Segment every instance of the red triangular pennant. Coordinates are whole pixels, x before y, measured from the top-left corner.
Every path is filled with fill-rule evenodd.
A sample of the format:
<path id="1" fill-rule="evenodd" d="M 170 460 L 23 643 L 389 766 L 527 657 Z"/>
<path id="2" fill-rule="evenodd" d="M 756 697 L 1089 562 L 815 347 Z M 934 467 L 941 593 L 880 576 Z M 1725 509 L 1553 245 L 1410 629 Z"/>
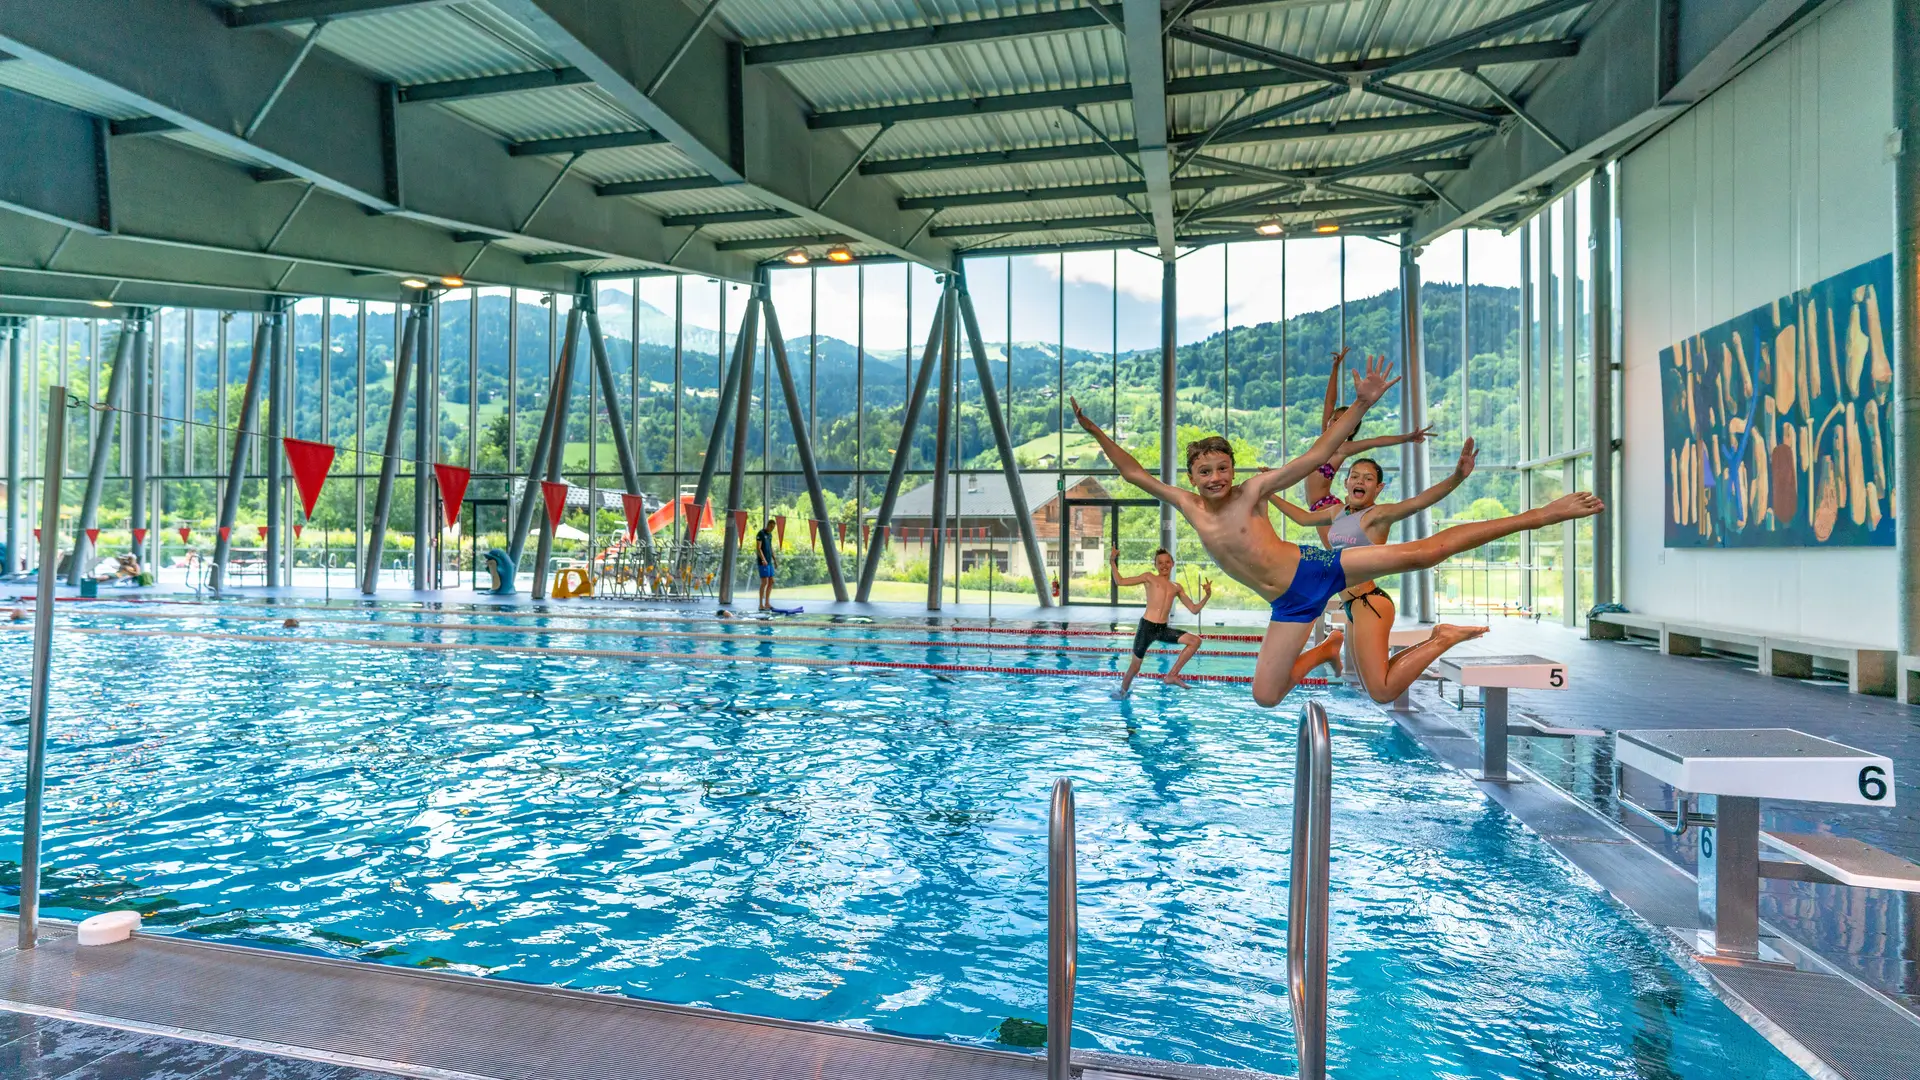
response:
<path id="1" fill-rule="evenodd" d="M 463 467 L 436 463 L 433 467 L 439 485 L 447 528 L 453 528 L 457 523 L 471 475 L 470 470 Z"/>
<path id="2" fill-rule="evenodd" d="M 870 545 L 872 525 L 863 523 L 862 530 L 862 547 Z"/>
<path id="3" fill-rule="evenodd" d="M 847 529 L 847 523 L 843 521 L 838 523 L 838 533 L 840 545 L 844 547 L 846 543 Z"/>
<path id="4" fill-rule="evenodd" d="M 749 523 L 749 516 L 747 511 L 737 509 L 733 514 L 734 525 L 737 538 L 744 539 Z"/>
<path id="5" fill-rule="evenodd" d="M 88 528 L 85 531 L 89 544 L 97 548 L 99 532 L 99 528 Z"/>
<path id="6" fill-rule="evenodd" d="M 283 437 L 282 445 L 302 500 L 303 515 L 309 520 L 336 454 L 336 448 L 329 444 Z"/>
<path id="7" fill-rule="evenodd" d="M 220 526 L 217 531 L 219 540 L 228 541 L 231 537 L 231 527 L 227 526 Z M 188 530 L 182 529 L 183 537 Z"/>
<path id="8" fill-rule="evenodd" d="M 541 487 L 550 526 L 557 528 L 564 514 L 569 486 L 561 482 L 541 481 Z"/>
<path id="9" fill-rule="evenodd" d="M 33 530 L 33 534 L 36 541 L 40 540 L 42 528 L 36 527 Z"/>
<path id="10" fill-rule="evenodd" d="M 777 539 L 780 547 L 784 549 L 785 545 L 784 536 L 787 520 L 786 516 L 780 515 L 775 517 Z"/>
<path id="11" fill-rule="evenodd" d="M 627 526 L 627 537 L 630 541 L 636 537 L 640 521 L 644 511 L 644 496 L 636 494 L 622 493 L 622 503 Z M 653 528 L 650 520 L 649 529 Z"/>
<path id="12" fill-rule="evenodd" d="M 270 526 L 263 524 L 255 526 L 259 537 L 264 540 L 268 535 L 270 530 Z"/>
<path id="13" fill-rule="evenodd" d="M 300 538 L 303 528 L 303 523 L 295 522 L 292 527 L 296 539 Z"/>
<path id="14" fill-rule="evenodd" d="M 139 547 L 143 545 L 148 530 L 144 528 L 139 528 L 131 530 L 133 542 L 135 547 Z"/>
<path id="15" fill-rule="evenodd" d="M 689 519 L 687 539 L 690 544 L 695 542 L 699 531 L 704 525 L 708 526 L 712 525 L 711 508 L 710 503 L 703 503 L 693 507 L 694 511 Z M 691 501 L 691 496 L 684 496 L 683 501 Z"/>
<path id="16" fill-rule="evenodd" d="M 191 534 L 190 527 L 183 526 L 178 528 L 178 532 L 181 537 L 183 543 L 188 542 Z M 136 535 L 144 534 L 145 530 L 136 530 Z"/>
<path id="17" fill-rule="evenodd" d="M 810 548 L 817 548 L 818 526 L 818 522 L 812 519 L 808 519 L 809 533 L 809 542 Z"/>

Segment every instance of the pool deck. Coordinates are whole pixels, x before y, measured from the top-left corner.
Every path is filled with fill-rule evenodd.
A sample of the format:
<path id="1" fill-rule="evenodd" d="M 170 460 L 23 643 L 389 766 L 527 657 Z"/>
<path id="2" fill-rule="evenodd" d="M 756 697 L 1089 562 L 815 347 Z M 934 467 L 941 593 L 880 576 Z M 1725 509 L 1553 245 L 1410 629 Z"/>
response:
<path id="1" fill-rule="evenodd" d="M 0 1035 L 16 1024 L 28 1053 L 39 1052 L 33 1039 L 71 1044 L 75 1050 L 48 1059 L 41 1071 L 8 1071 L 7 1047 L 0 1045 L 0 1076 L 76 1080 L 162 1076 L 182 1080 L 372 1080 L 395 1076 L 456 1080 L 699 1080 L 715 1077 L 769 1080 L 924 1078 L 931 1080 L 1041 1080 L 1046 1059 L 1035 1055 L 738 1015 L 569 990 L 142 934 L 117 945 L 81 949 L 67 924 L 45 923 L 36 949 L 0 951 L 0 1010 Z M 1188 1066 L 1076 1051 L 1075 1064 L 1084 1080 L 1261 1080 L 1263 1074 Z M 38 1036 L 22 1012 L 57 1023 Z M 0 933 L 12 942 L 18 922 L 0 917 Z M 99 1059 L 92 1071 L 79 1070 L 83 1051 Z M 140 1057 L 120 1068 L 112 1056 Z"/>
<path id="2" fill-rule="evenodd" d="M 1811 1074 L 1861 1080 L 1913 1080 L 1920 1057 L 1920 898 L 1878 890 L 1772 879 L 1761 882 L 1762 936 L 1796 962 L 1791 966 L 1703 963 L 1697 967 L 1725 1001 Z M 1562 627 L 1511 620 L 1496 623 L 1492 634 L 1459 650 L 1463 654 L 1533 653 L 1567 664 L 1570 686 L 1558 691 L 1511 690 L 1511 709 L 1557 727 L 1602 729 L 1790 727 L 1889 756 L 1895 761 L 1896 795 L 1911 808 L 1920 792 L 1920 708 L 1849 693 L 1842 682 L 1760 676 L 1749 661 L 1716 657 L 1670 657 L 1630 642 L 1592 642 Z M 1699 924 L 1691 842 L 1677 844 L 1653 826 L 1620 811 L 1614 800 L 1610 739 L 1514 739 L 1513 758 L 1526 780 L 1507 784 L 1475 781 L 1486 795 L 1521 820 L 1664 936 L 1673 955 L 1686 960 Z M 1910 858 L 1920 858 L 1920 813 L 1770 801 L 1763 804 L 1763 828 L 1851 836 Z M 1414 692 L 1414 711 L 1394 716 L 1403 730 L 1444 761 L 1467 773 L 1478 769 L 1477 712 L 1456 708 L 1457 688 L 1424 682 Z"/>

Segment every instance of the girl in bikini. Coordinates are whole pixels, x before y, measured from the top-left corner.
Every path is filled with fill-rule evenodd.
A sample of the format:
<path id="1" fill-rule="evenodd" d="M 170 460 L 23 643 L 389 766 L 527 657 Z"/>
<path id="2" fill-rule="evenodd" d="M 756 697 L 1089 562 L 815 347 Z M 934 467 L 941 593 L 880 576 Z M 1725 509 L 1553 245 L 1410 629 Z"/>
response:
<path id="1" fill-rule="evenodd" d="M 1325 547 L 1333 551 L 1385 544 L 1392 525 L 1434 504 L 1456 489 L 1472 473 L 1478 454 L 1472 439 L 1466 440 L 1454 471 L 1447 478 L 1407 500 L 1383 504 L 1377 502 L 1384 480 L 1382 466 L 1368 457 L 1353 461 L 1347 472 L 1347 498 L 1306 510 L 1274 495 L 1270 501 L 1296 524 L 1317 527 Z M 1383 704 L 1397 699 L 1439 655 L 1456 644 L 1484 634 L 1487 627 L 1437 624 L 1428 640 L 1389 657 L 1390 634 L 1396 615 L 1393 599 L 1373 581 L 1363 581 L 1344 589 L 1337 597 L 1345 612 L 1356 666 L 1370 697 Z"/>

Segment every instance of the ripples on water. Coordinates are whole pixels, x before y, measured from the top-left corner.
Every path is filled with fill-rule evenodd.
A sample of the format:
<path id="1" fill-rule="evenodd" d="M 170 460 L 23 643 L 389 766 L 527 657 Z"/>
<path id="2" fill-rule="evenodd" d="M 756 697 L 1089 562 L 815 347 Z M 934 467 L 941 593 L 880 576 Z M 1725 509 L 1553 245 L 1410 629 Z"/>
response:
<path id="1" fill-rule="evenodd" d="M 1045 1016 L 1045 811 L 1052 778 L 1073 776 L 1078 796 L 1081 933 L 1077 1044 L 1180 1061 L 1293 1071 L 1284 946 L 1295 712 L 1255 709 L 1240 686 L 1175 693 L 1151 684 L 1121 705 L 1088 680 L 488 654 L 60 635 L 45 829 L 51 915 L 134 905 L 153 929 L 989 1045 L 1004 1018 Z M 1332 1067 L 1342 1078 L 1481 1077 L 1786 1078 L 1799 1072 L 1663 956 L 1579 873 L 1371 711 L 1334 696 Z M 0 694 L 24 702 L 27 643 L 24 634 L 0 641 Z M 17 713 L 0 761 L 10 813 L 17 814 L 24 749 Z M 306 625 L 292 636 L 341 636 L 366 630 Z M 586 648 L 648 647 L 593 639 Z"/>

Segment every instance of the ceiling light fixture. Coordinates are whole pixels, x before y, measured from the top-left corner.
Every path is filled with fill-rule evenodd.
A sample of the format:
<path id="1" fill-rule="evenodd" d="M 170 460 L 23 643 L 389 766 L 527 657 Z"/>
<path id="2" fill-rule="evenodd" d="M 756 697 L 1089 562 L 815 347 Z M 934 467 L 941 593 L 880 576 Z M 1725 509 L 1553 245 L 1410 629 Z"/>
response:
<path id="1" fill-rule="evenodd" d="M 98 308 L 110 308 L 114 306 L 114 302 L 106 299 L 96 299 L 89 302 L 91 306 Z"/>
<path id="2" fill-rule="evenodd" d="M 1333 220 L 1327 219 L 1315 222 L 1313 228 L 1316 233 L 1323 234 L 1330 234 L 1337 233 L 1340 228 L 1340 222 Z"/>
<path id="3" fill-rule="evenodd" d="M 1264 236 L 1280 236 L 1284 231 L 1284 227 L 1278 219 L 1270 217 L 1258 223 L 1254 228 L 1257 233 Z"/>
<path id="4" fill-rule="evenodd" d="M 797 266 L 805 266 L 812 260 L 806 249 L 799 247 L 794 247 L 781 254 L 780 259 L 790 265 Z"/>
<path id="5" fill-rule="evenodd" d="M 464 286 L 465 282 L 462 277 L 455 275 L 442 276 L 439 280 L 441 285 L 451 288 L 456 288 Z"/>
<path id="6" fill-rule="evenodd" d="M 424 280 L 414 277 L 402 278 L 400 282 L 403 286 L 412 289 L 424 289 L 428 287 L 428 283 Z"/>
<path id="7" fill-rule="evenodd" d="M 827 249 L 826 258 L 830 261 L 836 263 L 851 263 L 854 259 L 854 254 L 846 244 L 837 244 Z"/>

